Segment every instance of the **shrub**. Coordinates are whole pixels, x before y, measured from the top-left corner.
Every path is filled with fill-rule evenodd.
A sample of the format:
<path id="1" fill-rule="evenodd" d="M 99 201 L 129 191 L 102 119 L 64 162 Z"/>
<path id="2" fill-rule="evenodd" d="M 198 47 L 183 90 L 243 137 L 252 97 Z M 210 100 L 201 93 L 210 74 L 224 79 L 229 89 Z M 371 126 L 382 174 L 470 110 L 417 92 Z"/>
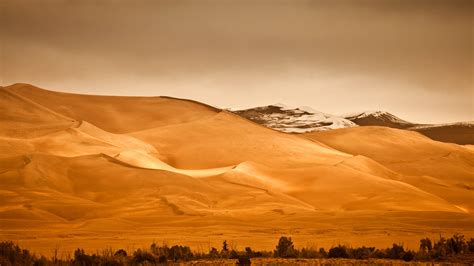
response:
<path id="1" fill-rule="evenodd" d="M 239 256 L 237 261 L 236 264 L 237 265 L 251 265 L 251 261 L 249 257 L 247 256 Z"/>
<path id="2" fill-rule="evenodd" d="M 444 237 L 440 237 L 440 239 L 436 242 L 435 242 L 433 246 L 432 257 L 438 259 L 443 257 L 447 254 L 446 245 L 446 240 Z"/>
<path id="3" fill-rule="evenodd" d="M 191 250 L 190 247 L 186 246 L 177 245 L 170 247 L 169 252 L 168 259 L 175 261 L 181 260 L 185 260 L 186 261 L 192 259 L 193 255 Z"/>
<path id="4" fill-rule="evenodd" d="M 219 253 L 217 249 L 214 247 L 212 247 L 209 252 L 209 257 L 212 258 L 217 258 L 219 257 Z"/>
<path id="5" fill-rule="evenodd" d="M 387 257 L 387 254 L 383 251 L 378 249 L 377 248 L 373 254 L 373 256 L 374 258 L 383 259 Z"/>
<path id="6" fill-rule="evenodd" d="M 403 246 L 398 244 L 393 244 L 392 248 L 387 250 L 387 258 L 394 259 L 402 259 L 405 252 Z"/>
<path id="7" fill-rule="evenodd" d="M 246 255 L 250 257 L 252 257 L 254 253 L 252 249 L 250 248 L 252 247 L 246 247 L 245 250 Z"/>
<path id="8" fill-rule="evenodd" d="M 41 258 L 35 260 L 33 264 L 33 266 L 44 266 L 51 265 L 48 263 L 48 259 L 43 256 L 39 257 Z M 0 265 L 4 265 L 1 263 L 0 261 Z"/>
<path id="9" fill-rule="evenodd" d="M 169 257 L 170 249 L 168 246 L 164 245 L 165 246 L 159 246 L 155 244 L 157 243 L 153 243 L 152 245 L 151 243 L 150 249 L 151 253 L 152 253 L 157 256 L 162 256 Z"/>
<path id="10" fill-rule="evenodd" d="M 303 248 L 299 254 L 299 257 L 304 258 L 317 258 L 321 257 L 319 253 L 316 249 L 310 248 Z"/>
<path id="11" fill-rule="evenodd" d="M 426 253 L 427 253 L 431 252 L 432 248 L 432 243 L 430 239 L 429 238 L 425 238 L 420 240 L 420 248 L 419 248 L 421 252 Z"/>
<path id="12" fill-rule="evenodd" d="M 17 245 L 10 241 L 6 241 L 8 242 L 1 242 L 0 245 L 0 257 L 2 258 L 0 261 L 2 266 L 5 265 L 32 265 L 35 259 L 34 256 L 30 255 L 29 251 L 25 249 L 22 249 Z"/>
<path id="13" fill-rule="evenodd" d="M 124 250 L 122 249 L 120 249 L 118 250 L 114 253 L 115 258 L 116 257 L 127 257 L 127 252 Z"/>
<path id="14" fill-rule="evenodd" d="M 291 237 L 289 238 L 282 236 L 279 240 L 279 242 L 275 249 L 274 254 L 275 257 L 288 258 L 294 258 L 297 256 L 297 252 L 294 247 Z"/>
<path id="15" fill-rule="evenodd" d="M 135 263 L 139 264 L 144 263 L 148 263 L 146 262 L 152 263 L 152 264 L 156 262 L 156 260 L 152 253 L 146 252 L 148 251 L 143 251 L 140 249 L 139 249 L 134 252 L 132 261 Z"/>
<path id="16" fill-rule="evenodd" d="M 449 238 L 446 243 L 448 252 L 451 253 L 458 254 L 464 251 L 466 247 L 466 243 L 464 239 L 464 236 L 459 234 L 456 234 Z"/>
<path id="17" fill-rule="evenodd" d="M 331 248 L 328 253 L 328 257 L 331 258 L 349 258 L 349 255 L 346 247 L 344 246 L 338 245 L 338 246 Z"/>
<path id="18" fill-rule="evenodd" d="M 262 252 L 258 251 L 257 252 L 253 251 L 250 247 L 246 247 L 245 249 L 245 253 L 248 257 L 252 258 L 253 257 L 261 257 L 263 256 Z"/>
<path id="19" fill-rule="evenodd" d="M 403 260 L 409 262 L 407 261 L 411 261 L 413 260 L 415 256 L 414 252 L 410 251 L 408 251 L 404 253 L 402 257 Z"/>
<path id="20" fill-rule="evenodd" d="M 467 248 L 468 252 L 474 253 L 474 238 L 471 238 L 467 243 Z"/>
<path id="21" fill-rule="evenodd" d="M 161 255 L 160 257 L 159 255 L 158 262 L 158 263 L 163 264 L 167 263 L 167 257 L 163 255 Z"/>
<path id="22" fill-rule="evenodd" d="M 87 265 L 91 265 L 94 263 L 95 257 L 86 254 L 83 249 L 76 249 L 74 253 L 74 259 L 73 264 L 78 265 L 82 265 L 86 266 Z"/>
<path id="23" fill-rule="evenodd" d="M 319 254 L 321 258 L 326 258 L 328 255 L 324 248 L 320 248 L 319 250 Z"/>
<path id="24" fill-rule="evenodd" d="M 235 259 L 239 258 L 239 254 L 234 250 L 231 250 L 229 253 L 229 254 L 228 258 L 231 259 Z"/>
<path id="25" fill-rule="evenodd" d="M 367 247 L 363 246 L 363 247 L 356 248 L 351 250 L 351 257 L 355 259 L 366 259 L 371 258 L 375 250 L 375 247 Z"/>

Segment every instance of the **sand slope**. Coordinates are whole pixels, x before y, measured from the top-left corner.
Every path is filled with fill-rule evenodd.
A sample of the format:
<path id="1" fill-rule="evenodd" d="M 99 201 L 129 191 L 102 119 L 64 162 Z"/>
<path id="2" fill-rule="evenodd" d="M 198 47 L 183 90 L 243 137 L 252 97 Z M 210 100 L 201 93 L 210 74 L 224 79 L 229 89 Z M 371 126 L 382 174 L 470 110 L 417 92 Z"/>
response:
<path id="1" fill-rule="evenodd" d="M 181 123 L 212 116 L 218 111 L 218 109 L 199 103 L 187 100 L 182 100 L 166 97 L 125 97 L 105 96 L 83 95 L 54 92 L 45 90 L 26 84 L 16 84 L 2 89 L 18 96 L 27 98 L 36 103 L 57 113 L 79 121 L 84 120 L 96 125 L 100 125 L 100 128 L 113 133 L 122 133 L 153 128 L 159 126 Z"/>
<path id="2" fill-rule="evenodd" d="M 323 132 L 305 134 L 305 137 L 317 140 L 335 148 L 356 155 L 363 155 L 371 158 L 394 171 L 404 175 L 398 179 L 416 186 L 432 193 L 470 211 L 474 210 L 474 163 L 474 155 L 471 149 L 464 146 L 434 141 L 416 132 L 382 127 L 359 127 Z"/>
<path id="3" fill-rule="evenodd" d="M 66 128 L 72 125 L 76 120 L 60 115 L 26 98 L 10 92 L 7 88 L 0 87 L 0 136 L 13 137 L 21 137 L 36 136 L 47 133 Z"/>
<path id="4" fill-rule="evenodd" d="M 342 240 L 355 244 L 385 245 L 392 242 L 406 241 L 416 244 L 417 238 L 428 234 L 461 231 L 468 235 L 474 232 L 474 219 L 472 215 L 473 150 L 467 147 L 436 142 L 413 132 L 381 128 L 363 127 L 296 136 L 268 129 L 233 114 L 192 101 L 158 97 L 123 97 L 80 95 L 52 92 L 24 84 L 18 84 L 0 89 L 3 112 L 0 129 L 0 212 L 1 238 L 17 240 L 44 253 L 58 244 L 70 248 L 80 245 L 89 249 L 120 245 L 144 245 L 155 239 L 200 246 L 227 239 L 258 248 L 272 248 L 276 239 L 284 233 L 306 242 L 316 237 L 326 246 Z"/>
<path id="5" fill-rule="evenodd" d="M 276 166 L 281 168 L 307 164 L 334 164 L 350 156 L 341 152 L 295 136 L 274 131 L 252 123 L 233 114 L 224 111 L 212 117 L 190 122 L 131 133 L 130 135 L 142 140 L 155 146 L 171 165 L 186 168 L 195 168 L 218 167 L 237 164 L 246 161 L 251 161 L 263 164 Z"/>

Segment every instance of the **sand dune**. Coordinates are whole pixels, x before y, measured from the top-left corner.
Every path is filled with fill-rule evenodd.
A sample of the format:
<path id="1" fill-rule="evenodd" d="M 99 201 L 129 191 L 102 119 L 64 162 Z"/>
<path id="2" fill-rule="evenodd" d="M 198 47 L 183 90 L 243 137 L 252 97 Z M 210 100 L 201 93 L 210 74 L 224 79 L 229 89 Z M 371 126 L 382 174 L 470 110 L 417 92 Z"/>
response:
<path id="1" fill-rule="evenodd" d="M 434 141 L 416 132 L 382 127 L 359 127 L 323 132 L 305 134 L 306 137 L 320 141 L 337 149 L 356 155 L 363 155 L 371 158 L 395 172 L 402 174 L 398 179 L 441 197 L 470 211 L 474 211 L 474 190 L 474 154 L 470 148 L 460 145 L 451 144 Z"/>
<path id="2" fill-rule="evenodd" d="M 409 175 L 428 175 L 447 179 L 451 179 L 455 178 L 456 181 L 468 181 L 473 182 L 474 172 L 474 159 L 472 150 L 461 145 L 451 144 L 434 141 L 416 132 L 389 128 L 385 127 L 362 127 L 358 128 L 341 129 L 325 132 L 318 132 L 305 134 L 305 137 L 317 140 L 337 149 L 355 155 L 363 155 L 373 159 L 382 164 L 401 173 Z"/>
<path id="3" fill-rule="evenodd" d="M 251 161 L 266 165 L 277 165 L 281 168 L 312 164 L 334 164 L 350 156 L 341 152 L 295 136 L 274 131 L 250 122 L 228 112 L 221 112 L 215 116 L 196 121 L 131 133 L 130 135 L 153 145 L 165 156 L 165 161 L 174 166 L 184 168 L 204 168 L 219 167 L 238 164 L 245 161 Z"/>
<path id="4" fill-rule="evenodd" d="M 112 133 L 123 133 L 130 132 L 168 125 L 192 121 L 215 115 L 219 110 L 210 106 L 192 101 L 176 99 L 167 97 L 124 97 L 85 95 L 54 92 L 45 90 L 26 84 L 16 84 L 2 89 L 14 95 L 26 98 L 50 110 L 78 121 L 87 121 L 94 125 L 100 125 L 101 128 Z"/>
<path id="5" fill-rule="evenodd" d="M 339 241 L 348 241 L 352 244 L 379 245 L 401 241 L 417 241 L 420 236 L 460 231 L 468 235 L 474 233 L 474 219 L 472 215 L 474 151 L 469 147 L 433 141 L 417 133 L 386 128 L 366 127 L 327 131 L 299 136 L 274 131 L 229 113 L 196 102 L 162 97 L 122 97 L 67 94 L 49 91 L 24 84 L 19 84 L 0 89 L 1 102 L 0 125 L 0 210 L 1 238 L 21 241 L 26 246 L 44 253 L 58 244 L 72 248 L 76 245 L 88 248 L 118 245 L 144 245 L 155 239 L 189 244 L 195 247 L 211 241 L 232 240 L 259 248 L 272 248 L 276 238 L 283 234 L 290 234 L 303 242 L 318 237 L 324 247 Z"/>
<path id="6" fill-rule="evenodd" d="M 146 169 L 165 170 L 170 172 L 177 173 L 194 177 L 205 177 L 217 175 L 224 173 L 230 170 L 235 166 L 230 166 L 217 168 L 203 169 L 193 169 L 189 170 L 176 168 L 169 165 L 155 157 L 149 154 L 140 151 L 134 150 L 124 150 L 112 158 L 122 163 L 132 166 Z"/>
<path id="7" fill-rule="evenodd" d="M 75 120 L 70 118 L 65 117 L 23 97 L 22 97 L 10 92 L 8 88 L 0 87 L 0 136 L 13 137 L 21 137 L 38 136 L 42 134 L 45 134 L 69 127 L 74 124 Z"/>

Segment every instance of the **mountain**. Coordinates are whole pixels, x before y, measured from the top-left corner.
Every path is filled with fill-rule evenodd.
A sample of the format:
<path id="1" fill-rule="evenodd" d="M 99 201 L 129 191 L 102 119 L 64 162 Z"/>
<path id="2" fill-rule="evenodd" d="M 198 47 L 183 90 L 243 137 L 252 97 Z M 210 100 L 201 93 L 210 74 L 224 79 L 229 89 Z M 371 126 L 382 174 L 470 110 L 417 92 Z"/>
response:
<path id="1" fill-rule="evenodd" d="M 343 116 L 347 119 L 360 126 L 383 126 L 393 128 L 412 130 L 420 133 L 434 140 L 451 143 L 464 144 L 474 144 L 474 121 L 442 124 L 418 124 L 409 122 L 399 118 L 394 115 L 384 111 L 367 111 L 359 113 Z"/>
<path id="2" fill-rule="evenodd" d="M 416 125 L 412 123 L 399 118 L 392 114 L 385 111 L 366 111 L 364 112 L 353 114 L 343 116 L 349 120 L 360 126 L 382 126 L 394 128 L 404 129 L 409 128 Z"/>
<path id="3" fill-rule="evenodd" d="M 59 246 L 65 252 L 81 247 L 95 250 L 105 247 L 145 246 L 154 241 L 165 241 L 170 244 L 186 244 L 198 249 L 204 245 L 218 246 L 226 239 L 259 249 L 272 249 L 279 236 L 291 234 L 299 243 L 314 243 L 326 247 L 341 242 L 359 245 L 386 246 L 394 242 L 402 242 L 415 247 L 421 237 L 461 232 L 467 236 L 474 235 L 474 222 L 472 201 L 474 148 L 437 142 L 410 131 L 368 127 L 355 127 L 302 134 L 287 134 L 258 125 L 233 113 L 190 100 L 165 97 L 136 97 L 83 95 L 50 91 L 26 84 L 16 84 L 0 88 L 0 238 L 21 242 L 26 247 L 45 255 Z M 299 109 L 303 114 L 312 112 Z"/>
<path id="4" fill-rule="evenodd" d="M 308 107 L 291 107 L 281 104 L 275 104 L 247 109 L 232 111 L 236 114 L 251 121 L 282 132 L 289 133 L 304 133 L 342 128 L 347 128 L 359 126 L 379 126 L 416 131 L 434 140 L 450 143 L 463 144 L 474 144 L 474 122 L 465 122 L 442 124 L 418 124 L 406 121 L 386 111 L 368 111 L 346 115 L 342 117 L 328 114 L 316 111 Z"/>
<path id="5" fill-rule="evenodd" d="M 233 112 L 258 124 L 280 131 L 288 133 L 302 133 L 314 131 L 318 131 L 357 126 L 356 124 L 344 118 L 316 111 L 308 107 L 303 107 L 295 108 L 280 104 L 279 104 L 265 106 L 235 111 Z"/>

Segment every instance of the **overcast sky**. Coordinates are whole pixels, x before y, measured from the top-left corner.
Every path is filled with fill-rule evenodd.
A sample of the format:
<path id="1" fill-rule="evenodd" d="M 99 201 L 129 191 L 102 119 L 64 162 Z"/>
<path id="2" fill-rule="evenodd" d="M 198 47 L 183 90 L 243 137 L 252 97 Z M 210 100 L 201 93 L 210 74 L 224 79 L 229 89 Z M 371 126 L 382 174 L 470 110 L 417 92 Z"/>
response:
<path id="1" fill-rule="evenodd" d="M 335 114 L 340 114 L 366 110 L 387 110 L 405 119 L 417 122 L 450 122 L 474 119 L 473 52 L 473 0 L 267 0 L 159 1 L 145 0 L 123 1 L 115 0 L 87 1 L 44 1 L 1 0 L 0 32 L 1 48 L 0 84 L 7 85 L 18 82 L 29 83 L 48 89 L 80 93 L 118 95 L 165 95 L 193 99 L 220 107 L 243 108 L 278 103 L 296 106 L 310 106 L 317 110 Z"/>

